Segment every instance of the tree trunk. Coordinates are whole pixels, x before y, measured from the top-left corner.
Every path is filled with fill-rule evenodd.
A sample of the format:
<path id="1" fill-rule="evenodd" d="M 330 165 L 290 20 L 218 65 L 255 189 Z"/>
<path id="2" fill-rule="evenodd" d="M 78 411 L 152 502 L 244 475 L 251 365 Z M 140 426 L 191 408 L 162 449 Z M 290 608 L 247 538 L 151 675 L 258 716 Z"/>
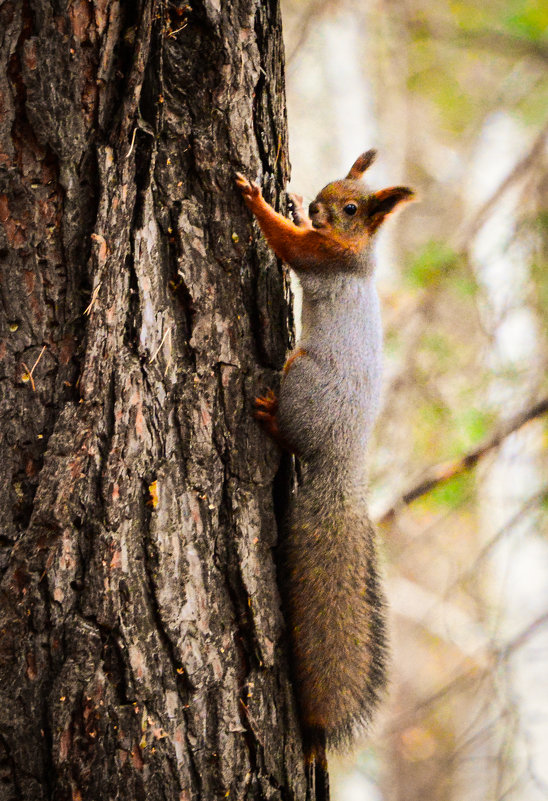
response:
<path id="1" fill-rule="evenodd" d="M 258 236 L 234 185 L 234 171 L 268 174 L 271 199 L 287 179 L 282 42 L 278 1 L 84 0 L 8 0 L 0 6 L 0 93 L 1 429 L 0 494 L 1 500 L 0 801 L 139 799 L 291 799 L 304 797 L 302 754 L 283 646 L 283 629 L 271 550 L 278 536 L 271 482 L 282 498 L 291 477 L 251 416 L 253 395 L 273 381 L 289 343 L 287 282 Z"/>

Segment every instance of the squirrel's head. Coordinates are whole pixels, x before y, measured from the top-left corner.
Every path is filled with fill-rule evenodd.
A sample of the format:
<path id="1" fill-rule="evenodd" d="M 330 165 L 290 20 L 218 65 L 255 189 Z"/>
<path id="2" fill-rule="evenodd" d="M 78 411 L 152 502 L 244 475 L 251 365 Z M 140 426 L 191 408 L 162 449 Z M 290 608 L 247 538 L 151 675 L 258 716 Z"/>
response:
<path id="1" fill-rule="evenodd" d="M 366 247 L 368 242 L 384 220 L 401 203 L 413 199 L 414 195 L 413 191 L 407 187 L 397 186 L 375 192 L 371 191 L 361 179 L 364 173 L 376 157 L 376 150 L 370 150 L 359 156 L 344 179 L 333 182 L 323 188 L 309 207 L 309 215 L 313 228 L 324 231 L 330 235 L 336 235 L 342 244 L 348 244 L 352 250 L 360 252 Z"/>

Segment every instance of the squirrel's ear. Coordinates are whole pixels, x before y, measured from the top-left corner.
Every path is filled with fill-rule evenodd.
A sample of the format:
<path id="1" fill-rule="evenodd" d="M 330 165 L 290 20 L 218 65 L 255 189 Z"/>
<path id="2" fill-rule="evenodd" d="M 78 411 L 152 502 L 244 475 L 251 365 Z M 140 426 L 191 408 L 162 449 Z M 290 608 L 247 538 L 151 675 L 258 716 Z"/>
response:
<path id="1" fill-rule="evenodd" d="M 371 149 L 360 155 L 356 161 L 355 161 L 345 179 L 359 179 L 374 161 L 378 151 Z"/>
<path id="2" fill-rule="evenodd" d="M 375 192 L 370 197 L 370 203 L 368 211 L 369 225 L 370 229 L 374 230 L 382 223 L 386 216 L 392 212 L 400 203 L 414 200 L 415 194 L 409 187 L 397 186 Z"/>

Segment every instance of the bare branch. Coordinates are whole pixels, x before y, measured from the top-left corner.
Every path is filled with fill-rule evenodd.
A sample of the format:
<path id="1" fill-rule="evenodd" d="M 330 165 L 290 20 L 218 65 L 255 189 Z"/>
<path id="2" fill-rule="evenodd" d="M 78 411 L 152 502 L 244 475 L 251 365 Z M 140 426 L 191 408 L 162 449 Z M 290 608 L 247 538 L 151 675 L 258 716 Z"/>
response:
<path id="1" fill-rule="evenodd" d="M 532 169 L 537 166 L 548 137 L 548 124 L 546 122 L 527 153 L 519 160 L 511 171 L 475 214 L 472 222 L 465 227 L 458 238 L 457 251 L 465 251 L 468 243 L 475 237 L 505 193 L 519 180 Z"/>
<path id="2" fill-rule="evenodd" d="M 485 680 L 492 681 L 494 668 L 526 644 L 544 627 L 548 624 L 548 611 L 536 618 L 522 630 L 511 640 L 499 649 L 494 644 L 483 651 L 479 650 L 476 658 L 471 667 L 469 658 L 462 661 L 448 681 L 425 697 L 419 699 L 410 707 L 399 713 L 391 722 L 390 727 L 385 730 L 384 737 L 390 736 L 397 732 L 401 731 L 418 718 L 420 712 L 429 709 L 443 701 L 446 697 L 453 693 L 463 692 L 473 686 L 479 689 L 480 683 Z"/>
<path id="3" fill-rule="evenodd" d="M 296 56 L 301 50 L 305 44 L 311 32 L 313 23 L 317 23 L 320 17 L 334 6 L 333 0 L 321 0 L 318 3 L 313 0 L 308 5 L 300 16 L 299 20 L 299 24 L 294 27 L 299 31 L 291 49 L 286 55 L 286 64 L 289 69 Z"/>
<path id="4" fill-rule="evenodd" d="M 451 595 L 452 591 L 460 584 L 473 579 L 481 567 L 481 563 L 490 555 L 503 538 L 508 535 L 521 519 L 548 497 L 548 485 L 545 485 L 536 493 L 527 499 L 517 510 L 499 529 L 493 537 L 484 545 L 471 566 L 457 577 L 453 583 L 449 585 L 445 591 L 446 595 Z"/>
<path id="5" fill-rule="evenodd" d="M 483 456 L 500 445 L 508 436 L 519 429 L 532 420 L 545 414 L 548 410 L 548 396 L 518 414 L 505 423 L 489 438 L 485 440 L 482 444 L 455 460 L 435 465 L 427 470 L 423 479 L 416 485 L 407 491 L 383 513 L 377 522 L 381 524 L 385 524 L 395 517 L 402 508 L 418 498 L 427 494 L 437 486 L 472 469 Z"/>
<path id="6" fill-rule="evenodd" d="M 416 35 L 429 35 L 449 46 L 464 47 L 468 50 L 477 49 L 498 53 L 513 59 L 517 57 L 533 58 L 548 62 L 548 47 L 544 41 L 537 41 L 498 30 L 486 28 L 461 30 L 454 25 L 445 23 L 440 19 L 429 18 L 428 20 L 422 19 L 418 22 L 409 24 L 411 29 Z M 426 26 L 428 34 L 424 31 Z"/>
<path id="7" fill-rule="evenodd" d="M 507 658 L 512 655 L 515 651 L 522 647 L 533 637 L 538 633 L 538 631 L 548 624 L 548 612 L 545 612 L 533 621 L 512 640 L 501 649 L 500 656 L 503 658 Z"/>

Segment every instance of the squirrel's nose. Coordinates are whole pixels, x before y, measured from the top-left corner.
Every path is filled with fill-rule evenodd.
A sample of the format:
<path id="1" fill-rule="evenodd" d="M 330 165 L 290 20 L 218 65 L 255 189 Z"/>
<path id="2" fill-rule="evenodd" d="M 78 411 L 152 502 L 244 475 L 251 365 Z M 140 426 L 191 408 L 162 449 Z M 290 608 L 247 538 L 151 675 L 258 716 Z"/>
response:
<path id="1" fill-rule="evenodd" d="M 319 207 L 318 203 L 314 201 L 310 203 L 309 208 L 309 215 L 311 215 L 319 213 Z"/>

